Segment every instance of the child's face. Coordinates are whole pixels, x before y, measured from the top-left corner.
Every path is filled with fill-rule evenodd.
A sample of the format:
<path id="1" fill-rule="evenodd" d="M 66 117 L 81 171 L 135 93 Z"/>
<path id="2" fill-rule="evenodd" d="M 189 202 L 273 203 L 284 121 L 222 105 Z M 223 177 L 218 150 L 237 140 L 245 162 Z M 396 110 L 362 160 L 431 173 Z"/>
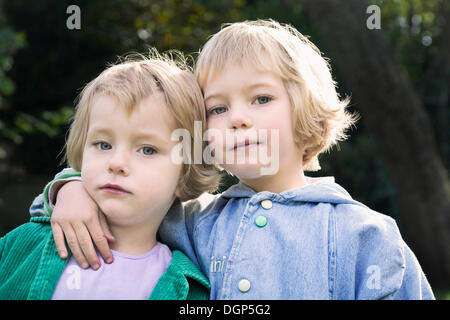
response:
<path id="1" fill-rule="evenodd" d="M 87 137 L 84 149 L 81 172 L 83 183 L 88 192 L 108 218 L 109 223 L 124 226 L 152 224 L 159 224 L 173 202 L 182 168 L 180 164 L 175 164 L 171 159 L 171 149 L 177 143 L 170 140 L 172 129 L 169 116 L 166 112 L 166 106 L 159 96 L 151 96 L 140 101 L 128 116 L 126 109 L 113 98 L 106 95 L 97 95 L 93 100 Z"/>
<path id="2" fill-rule="evenodd" d="M 292 125 L 292 109 L 288 93 L 281 78 L 272 72 L 258 70 L 249 63 L 239 64 L 227 63 L 221 72 L 209 79 L 204 87 L 208 131 L 214 129 L 222 132 L 222 137 L 226 136 L 226 131 L 234 137 L 231 146 L 225 143 L 223 148 L 215 141 L 216 137 L 210 140 L 211 148 L 215 150 L 215 157 L 223 160 L 222 167 L 250 185 L 255 184 L 249 182 L 261 179 L 272 179 L 280 177 L 284 174 L 295 173 L 301 168 L 302 158 L 302 151 L 294 141 Z M 261 175 L 261 168 L 266 167 L 262 161 L 259 152 L 265 152 L 271 157 L 271 161 L 278 161 L 277 166 L 278 170 L 271 175 L 267 176 Z M 245 163 L 226 163 L 227 156 L 232 159 L 241 156 L 245 157 Z M 254 144 L 246 146 L 239 146 L 239 141 L 244 141 L 248 137 L 247 141 Z M 267 133 L 267 140 L 261 136 L 260 131 Z M 259 155 L 255 159 L 254 154 Z"/>

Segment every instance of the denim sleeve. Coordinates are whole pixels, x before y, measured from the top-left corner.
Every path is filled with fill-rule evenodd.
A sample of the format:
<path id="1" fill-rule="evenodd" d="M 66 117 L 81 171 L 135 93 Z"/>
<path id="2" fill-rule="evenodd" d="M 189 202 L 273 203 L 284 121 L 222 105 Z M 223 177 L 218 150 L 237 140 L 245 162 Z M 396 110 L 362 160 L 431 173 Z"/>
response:
<path id="1" fill-rule="evenodd" d="M 41 217 L 46 216 L 44 209 L 43 193 L 41 193 L 34 199 L 29 209 L 29 214 L 30 212 L 31 217 Z"/>
<path id="2" fill-rule="evenodd" d="M 35 198 L 30 207 L 29 210 L 31 217 L 47 216 L 51 216 L 51 207 L 49 204 L 48 194 L 50 189 L 55 182 L 62 179 L 67 179 L 71 177 L 76 177 L 81 175 L 72 168 L 65 168 L 60 172 L 55 175 L 54 179 L 45 186 L 44 191 Z"/>
<path id="3" fill-rule="evenodd" d="M 337 258 L 336 289 L 333 295 L 333 299 L 349 299 L 366 300 L 389 299 L 434 299 L 433 294 L 417 260 L 413 253 L 403 240 L 395 220 L 385 215 L 361 207 L 351 206 L 337 206 Z"/>
<path id="4" fill-rule="evenodd" d="M 433 292 L 429 283 L 419 263 L 414 254 L 408 246 L 404 243 L 405 268 L 405 272 L 403 278 L 402 284 L 399 290 L 393 295 L 393 299 L 398 300 L 434 300 L 435 298 Z"/>
<path id="5" fill-rule="evenodd" d="M 195 227 L 201 216 L 207 213 L 207 210 L 214 199 L 213 195 L 205 193 L 197 199 L 191 200 L 185 203 L 181 203 L 177 200 L 172 206 L 160 225 L 158 232 L 158 236 L 161 242 L 167 245 L 173 249 L 180 250 L 190 258 L 199 269 L 201 269 L 199 265 L 197 251 L 195 244 L 194 233 Z"/>

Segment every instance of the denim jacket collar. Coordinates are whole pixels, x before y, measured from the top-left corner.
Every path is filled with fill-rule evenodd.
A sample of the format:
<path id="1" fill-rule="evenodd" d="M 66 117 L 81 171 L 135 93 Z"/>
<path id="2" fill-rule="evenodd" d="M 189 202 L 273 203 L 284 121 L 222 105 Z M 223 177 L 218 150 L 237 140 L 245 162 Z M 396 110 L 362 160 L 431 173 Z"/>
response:
<path id="1" fill-rule="evenodd" d="M 238 183 L 232 186 L 222 194 L 222 198 L 251 198 L 255 196 L 258 198 L 279 198 L 285 200 L 307 202 L 322 202 L 340 204 L 346 203 L 353 204 L 364 205 L 354 200 L 346 190 L 336 183 L 334 177 L 330 176 L 328 177 L 314 178 L 306 177 L 308 184 L 302 187 L 285 191 L 277 194 L 267 191 L 262 191 L 258 193 L 248 186 L 241 182 Z"/>

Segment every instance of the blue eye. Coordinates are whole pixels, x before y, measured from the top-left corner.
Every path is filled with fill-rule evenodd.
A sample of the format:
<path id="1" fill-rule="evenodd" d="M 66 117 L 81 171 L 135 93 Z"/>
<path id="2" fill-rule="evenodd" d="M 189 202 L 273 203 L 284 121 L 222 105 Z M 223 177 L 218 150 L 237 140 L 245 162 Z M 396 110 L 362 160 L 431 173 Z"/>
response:
<path id="1" fill-rule="evenodd" d="M 156 151 L 154 148 L 147 146 L 145 147 L 143 147 L 139 150 L 142 150 L 142 153 L 145 155 L 151 155 L 157 152 Z"/>
<path id="2" fill-rule="evenodd" d="M 265 96 L 261 96 L 257 97 L 255 101 L 257 101 L 258 104 L 265 104 L 271 101 L 272 99 L 271 97 Z"/>
<path id="3" fill-rule="evenodd" d="M 218 107 L 212 108 L 209 112 L 209 113 L 216 114 L 220 114 L 226 112 L 226 107 L 220 106 Z"/>
<path id="4" fill-rule="evenodd" d="M 93 144 L 97 146 L 97 148 L 99 148 L 101 150 L 108 150 L 112 149 L 111 145 L 105 142 L 101 141 L 102 142 L 97 142 Z"/>

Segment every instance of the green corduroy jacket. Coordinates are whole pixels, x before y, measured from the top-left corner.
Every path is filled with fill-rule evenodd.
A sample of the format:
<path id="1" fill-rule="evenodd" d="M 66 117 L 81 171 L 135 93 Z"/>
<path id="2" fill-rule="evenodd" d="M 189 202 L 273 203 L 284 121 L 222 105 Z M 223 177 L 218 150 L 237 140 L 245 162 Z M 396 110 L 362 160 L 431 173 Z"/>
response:
<path id="1" fill-rule="evenodd" d="M 63 259 L 59 257 L 53 237 L 49 217 L 33 217 L 31 221 L 13 230 L 0 239 L 0 300 L 8 299 L 19 300 L 47 300 L 51 298 L 61 275 L 70 257 Z M 209 298 L 210 285 L 207 279 L 192 262 L 189 258 L 179 251 L 173 251 L 171 263 L 156 285 L 149 298 L 151 300 L 204 300 Z"/>

